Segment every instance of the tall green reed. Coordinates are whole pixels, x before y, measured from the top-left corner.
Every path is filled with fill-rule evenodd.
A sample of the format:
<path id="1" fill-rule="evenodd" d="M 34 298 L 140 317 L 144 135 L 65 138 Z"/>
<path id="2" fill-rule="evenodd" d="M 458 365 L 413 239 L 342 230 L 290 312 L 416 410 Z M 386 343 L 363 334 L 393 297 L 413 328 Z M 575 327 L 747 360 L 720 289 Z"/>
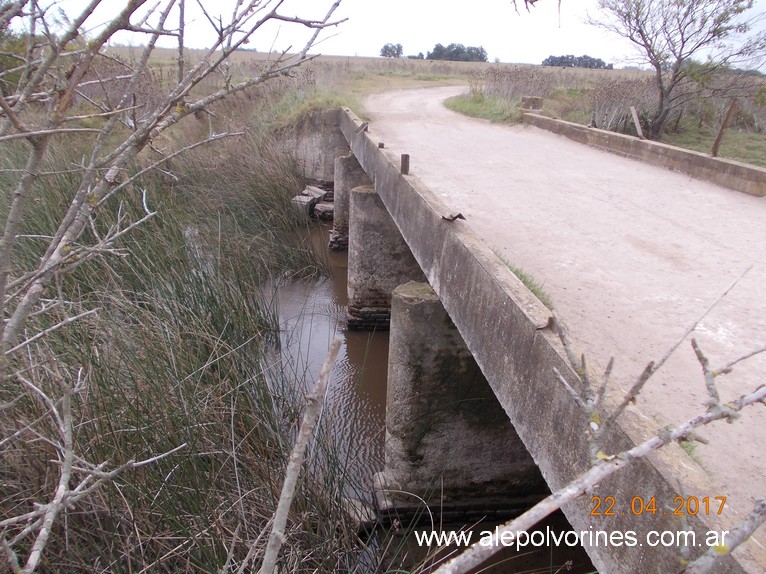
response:
<path id="1" fill-rule="evenodd" d="M 55 319 L 96 308 L 97 312 L 52 333 L 11 357 L 15 366 L 51 397 L 60 397 L 62 381 L 81 381 L 73 401 L 75 452 L 83 461 L 104 462 L 107 470 L 133 460 L 144 460 L 186 444 L 183 449 L 151 464 L 128 470 L 67 510 L 46 549 L 42 570 L 52 572 L 184 572 L 233 571 L 245 562 L 257 563 L 281 486 L 285 464 L 302 407 L 304 382 L 280 370 L 276 314 L 262 288 L 269 278 L 316 275 L 322 267 L 305 236 L 306 219 L 289 202 L 303 184 L 289 158 L 281 156 L 266 135 L 246 136 L 193 151 L 161 172 L 144 177 L 123 195 L 106 202 L 80 241 L 85 245 L 117 223 L 118 213 L 129 222 L 142 217 L 144 201 L 156 215 L 122 239 L 110 250 L 58 277 L 49 302 L 62 310 L 30 321 L 29 332 L 45 330 Z M 54 490 L 57 476 L 48 463 L 58 455 L 51 445 L 59 430 L 38 397 L 10 382 L 0 386 L 0 400 L 6 407 L 2 423 L 0 520 L 25 512 L 34 502 L 45 503 Z M 304 476 L 293 510 L 282 571 L 353 571 L 358 540 L 348 525 L 341 503 L 343 472 L 326 474 L 318 481 L 311 465 Z M 77 178 L 78 146 L 54 148 L 24 224 L 23 237 L 14 256 L 14 276 L 21 276 L 42 253 L 45 237 L 54 232 Z M 2 169 L 16 169 L 14 150 L 8 146 Z M 2 533 L 8 539 L 20 534 L 11 528 Z M 21 536 L 18 547 L 31 543 Z"/>

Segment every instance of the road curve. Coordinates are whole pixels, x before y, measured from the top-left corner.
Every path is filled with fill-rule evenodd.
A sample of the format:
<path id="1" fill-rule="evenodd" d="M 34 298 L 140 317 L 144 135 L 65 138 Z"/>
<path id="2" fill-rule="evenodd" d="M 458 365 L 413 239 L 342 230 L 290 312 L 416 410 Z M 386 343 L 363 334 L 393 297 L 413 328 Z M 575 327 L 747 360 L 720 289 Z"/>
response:
<path id="1" fill-rule="evenodd" d="M 766 343 L 766 200 L 733 191 L 674 172 L 600 151 L 533 127 L 496 125 L 455 114 L 443 106 L 441 101 L 466 89 L 450 87 L 391 92 L 370 96 L 365 103 L 372 133 L 390 149 L 411 155 L 411 173 L 425 182 L 452 210 L 462 212 L 470 225 L 493 249 L 543 283 L 559 314 L 586 355 L 602 366 L 615 356 L 614 380 L 626 389 L 649 361 L 659 359 L 744 270 L 753 267 L 701 322 L 693 335 L 715 367 Z M 711 444 L 698 446 L 696 454 L 720 491 L 709 496 L 728 496 L 732 503 L 728 511 L 742 516 L 752 508 L 752 499 L 766 497 L 766 408 L 753 407 L 733 425 L 718 423 L 700 432 Z M 705 409 L 705 381 L 689 341 L 684 342 L 638 398 L 641 411 L 661 424 L 682 422 Z M 766 356 L 760 355 L 736 367 L 732 374 L 719 378 L 721 397 L 726 401 L 766 383 Z M 757 538 L 766 539 L 766 527 L 760 528 Z"/>

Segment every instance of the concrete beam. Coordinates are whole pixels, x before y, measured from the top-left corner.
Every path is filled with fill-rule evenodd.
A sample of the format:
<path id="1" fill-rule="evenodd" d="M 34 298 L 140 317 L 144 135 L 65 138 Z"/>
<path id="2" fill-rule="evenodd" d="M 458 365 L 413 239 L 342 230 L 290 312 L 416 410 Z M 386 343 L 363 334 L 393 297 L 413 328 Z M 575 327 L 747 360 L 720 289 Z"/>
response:
<path id="1" fill-rule="evenodd" d="M 341 128 L 361 166 L 374 181 L 376 190 L 492 388 L 495 395 L 553 491 L 564 486 L 590 468 L 585 429 L 588 421 L 553 373 L 554 366 L 574 388 L 580 388 L 579 380 L 568 364 L 557 335 L 545 327 L 549 312 L 462 221 L 448 222 L 441 218 L 448 211 L 440 199 L 416 178 L 399 174 L 398 155 L 379 148 L 374 129 L 360 132 L 361 121 L 345 108 L 340 119 Z M 618 506 L 615 516 L 593 516 L 590 496 L 581 498 L 562 508 L 575 530 L 633 531 L 642 542 L 649 531 L 693 529 L 701 541 L 709 530 L 728 529 L 720 516 L 685 515 L 685 526 L 667 510 L 679 494 L 678 485 L 683 483 L 684 495 L 718 496 L 698 466 L 683 463 L 689 458 L 674 444 L 659 452 L 637 461 L 598 485 L 590 495 L 613 496 Z M 680 550 L 673 547 L 611 546 L 585 546 L 598 571 L 613 573 L 665 573 L 678 571 L 681 563 Z M 623 452 L 659 430 L 636 410 L 628 408 L 604 446 L 607 452 Z M 639 495 L 645 500 L 654 497 L 662 514 L 631 515 L 630 501 Z M 716 572 L 745 572 L 738 560 L 729 554 L 721 558 Z M 707 549 L 703 545 L 689 550 L 693 557 Z"/>

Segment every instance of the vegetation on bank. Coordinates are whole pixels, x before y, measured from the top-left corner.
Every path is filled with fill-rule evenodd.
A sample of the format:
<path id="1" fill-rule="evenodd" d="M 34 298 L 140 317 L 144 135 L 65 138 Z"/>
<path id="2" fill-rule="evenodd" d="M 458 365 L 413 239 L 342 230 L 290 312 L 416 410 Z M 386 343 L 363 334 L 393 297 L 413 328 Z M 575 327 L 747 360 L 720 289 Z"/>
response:
<path id="1" fill-rule="evenodd" d="M 125 198 L 110 200 L 82 241 L 117 224 L 117 217 L 140 219 L 144 205 L 157 214 L 124 236 L 110 253 L 87 261 L 59 279 L 53 304 L 72 315 L 98 310 L 29 345 L 25 353 L 12 359 L 14 369 L 31 374 L 29 384 L 54 397 L 66 372 L 80 365 L 81 390 L 71 399 L 71 414 L 77 425 L 73 447 L 82 460 L 107 461 L 110 469 L 182 447 L 165 458 L 124 472 L 67 511 L 66 520 L 55 526 L 40 569 L 49 572 L 214 571 L 228 562 L 241 564 L 249 552 L 261 553 L 279 493 L 308 382 L 281 366 L 275 310 L 264 286 L 271 277 L 316 275 L 320 270 L 319 259 L 303 239 L 307 222 L 291 207 L 290 200 L 304 184 L 289 157 L 282 153 L 267 131 L 246 126 L 256 106 L 243 97 L 212 110 L 245 128 L 245 135 L 193 150 L 164 169 L 135 182 Z M 354 568 L 355 553 L 362 546 L 344 514 L 340 494 L 346 487 L 343 469 L 320 469 L 332 456 L 332 437 L 322 436 L 299 486 L 288 535 L 285 571 L 346 571 Z M 2 417 L 3 463 L 0 520 L 7 520 L 55 488 L 55 476 L 45 472 L 52 453 L 46 434 L 58 434 L 53 421 L 39 420 L 43 406 L 33 393 L 19 396 L 16 385 L 0 387 L 0 403 L 13 407 L 13 417 Z M 14 260 L 18 275 L 40 255 L 41 236 L 52 235 L 70 200 L 68 192 L 76 182 L 72 170 L 83 154 L 81 146 L 53 146 L 35 200 L 27 214 Z M 12 142 L 3 144 L 1 186 L 23 165 L 24 149 Z M 3 532 L 18 553 L 26 542 L 11 526 Z M 181 130 L 155 144 L 171 148 L 188 138 Z M 32 318 L 30 331 L 50 328 L 51 317 Z M 39 440 L 11 441 L 18 434 L 35 433 Z M 207 129 L 206 117 L 188 129 Z M 51 373 L 50 378 L 37 378 L 38 368 Z"/>
<path id="2" fill-rule="evenodd" d="M 307 220 L 289 203 L 305 183 L 274 131 L 327 100 L 307 70 L 291 76 L 284 60 L 258 67 L 257 75 L 230 66 L 220 75 L 204 59 L 196 72 L 158 60 L 145 64 L 150 49 L 139 48 L 136 57 L 102 53 L 110 29 L 86 41 L 78 39 L 80 23 L 57 22 L 65 31 L 27 38 L 11 60 L 22 63 L 17 77 L 3 66 L 0 138 L 0 208 L 5 231 L 0 245 L 2 296 L 5 317 L 0 382 L 0 570 L 24 572 L 242 572 L 257 568 L 264 551 L 309 382 L 281 358 L 279 326 L 268 286 L 275 278 L 314 276 L 322 264 L 305 239 Z M 279 565 L 282 572 L 353 571 L 365 546 L 351 525 L 341 494 L 352 489 L 329 433 L 320 428 L 297 487 Z M 24 10 L 24 2 L 1 5 L 0 29 Z M 47 13 L 33 5 L 29 19 L 42 29 Z M 132 3 L 114 23 L 126 27 Z M 8 334 L 18 315 L 18 336 Z M 13 49 L 5 34 L 0 47 Z"/>
<path id="3" fill-rule="evenodd" d="M 634 135 L 636 131 L 630 111 L 630 106 L 636 106 L 642 122 L 654 102 L 652 74 L 642 71 L 562 69 L 531 66 L 491 66 L 471 77 L 468 93 L 451 99 L 446 105 L 455 111 L 496 122 L 517 123 L 523 119 L 519 110 L 522 96 L 535 95 L 544 97 L 542 113 L 551 117 Z M 727 131 L 718 156 L 766 167 L 766 99 L 766 80 L 756 75 L 743 76 L 735 71 L 717 78 L 708 90 L 681 107 L 666 125 L 661 141 L 709 154 L 732 99 L 722 87 L 736 80 L 739 95 L 737 112 Z"/>
<path id="4" fill-rule="evenodd" d="M 310 277 L 322 272 L 321 260 L 305 240 L 307 220 L 289 202 L 305 185 L 278 136 L 312 110 L 347 104 L 359 111 L 358 96 L 375 85 L 408 85 L 455 80 L 445 69 L 414 73 L 383 67 L 373 72 L 339 59 L 313 63 L 221 101 L 152 139 L 150 151 L 131 162 L 123 178 L 148 167 L 153 161 L 212 134 L 241 133 L 185 152 L 129 184 L 122 196 L 107 199 L 72 249 L 92 244 L 112 230 L 153 215 L 116 240 L 109 250 L 76 263 L 58 278 L 50 298 L 42 302 L 52 312 L 31 316 L 26 333 L 46 333 L 15 354 L 9 367 L 27 382 L 20 395 L 18 382 L 0 384 L 2 480 L 0 484 L 2 535 L 18 561 L 33 551 L 24 516 L 56 490 L 57 444 L 63 432 L 55 416 L 46 416 L 46 396 L 73 422 L 71 449 L 78 455 L 75 475 L 120 470 L 63 510 L 62 518 L 54 524 L 37 572 L 230 572 L 260 562 L 310 382 L 280 355 L 277 315 L 267 287 L 273 279 Z M 319 427 L 292 506 L 279 566 L 282 572 L 346 572 L 374 570 L 381 561 L 396 568 L 404 558 L 397 538 L 379 537 L 380 550 L 358 536 L 341 494 L 359 490 L 327 429 Z M 12 276 L 21 277 L 36 263 L 70 203 L 91 143 L 87 136 L 51 142 L 14 251 Z M 157 98 L 175 78 L 170 55 L 161 49 L 141 85 L 141 103 Z M 0 143 L 0 187 L 11 190 L 26 161 L 27 145 L 17 140 Z M 96 62 L 101 74 L 119 74 L 138 54 L 110 47 L 110 59 Z M 263 67 L 263 59 L 235 56 L 230 69 L 234 81 Z M 199 82 L 199 93 L 212 93 L 222 85 L 220 76 Z M 104 119 L 88 118 L 73 124 L 91 129 L 103 126 Z M 0 214 L 8 218 L 11 196 L 0 199 Z M 356 89 L 345 89 L 349 72 L 357 79 Z M 130 135 L 130 125 L 117 130 L 114 137 Z M 67 316 L 79 319 L 57 327 Z M 73 372 L 76 385 L 67 386 Z"/>

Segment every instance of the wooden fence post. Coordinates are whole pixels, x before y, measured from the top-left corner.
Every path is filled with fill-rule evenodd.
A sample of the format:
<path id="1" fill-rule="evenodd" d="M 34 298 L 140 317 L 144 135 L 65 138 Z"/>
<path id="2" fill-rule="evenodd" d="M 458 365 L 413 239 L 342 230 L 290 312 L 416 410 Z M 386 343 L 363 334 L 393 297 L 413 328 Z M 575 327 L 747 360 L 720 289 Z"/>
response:
<path id="1" fill-rule="evenodd" d="M 723 140 L 724 133 L 735 114 L 737 108 L 738 102 L 737 98 L 733 98 L 729 108 L 725 116 L 714 143 L 711 152 L 711 157 L 717 157 L 720 146 Z"/>
<path id="2" fill-rule="evenodd" d="M 636 127 L 637 134 L 640 139 L 645 139 L 640 123 L 640 120 L 635 107 L 631 105 L 630 109 L 635 127 Z"/>

